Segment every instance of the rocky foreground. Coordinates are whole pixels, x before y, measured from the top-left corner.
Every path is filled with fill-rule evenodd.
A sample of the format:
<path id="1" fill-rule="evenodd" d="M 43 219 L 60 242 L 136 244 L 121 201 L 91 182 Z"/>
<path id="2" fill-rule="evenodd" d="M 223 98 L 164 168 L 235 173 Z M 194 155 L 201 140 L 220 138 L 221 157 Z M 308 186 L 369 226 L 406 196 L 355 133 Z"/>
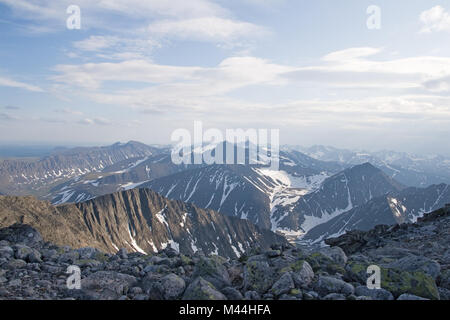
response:
<path id="1" fill-rule="evenodd" d="M 174 299 L 203 300 L 279 299 L 284 300 L 395 300 L 450 299 L 450 253 L 449 248 L 450 210 L 442 209 L 429 215 L 415 224 L 392 227 L 381 226 L 369 232 L 353 232 L 327 242 L 335 246 L 311 250 L 302 249 L 287 245 L 275 245 L 269 250 L 254 249 L 245 256 L 235 260 L 227 260 L 218 256 L 205 256 L 200 253 L 188 257 L 170 248 L 153 255 L 129 253 L 123 248 L 115 254 L 107 254 L 92 248 L 73 249 L 45 242 L 37 231 L 28 225 L 16 224 L 0 230 L 0 299 L 67 299 L 170 300 Z M 374 264 L 381 268 L 381 289 L 368 289 L 366 284 L 368 276 L 367 267 Z M 74 265 L 81 269 L 81 289 L 68 289 L 67 284 L 67 268 Z"/>

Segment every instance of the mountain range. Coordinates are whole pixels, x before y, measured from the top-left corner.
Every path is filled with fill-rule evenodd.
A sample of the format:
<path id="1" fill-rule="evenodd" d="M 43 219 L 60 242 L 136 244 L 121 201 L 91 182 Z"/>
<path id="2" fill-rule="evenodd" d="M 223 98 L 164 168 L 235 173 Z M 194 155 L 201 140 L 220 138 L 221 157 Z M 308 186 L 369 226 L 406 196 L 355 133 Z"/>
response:
<path id="1" fill-rule="evenodd" d="M 440 156 L 421 157 L 395 152 L 364 153 L 319 146 L 309 148 L 297 147 L 283 147 L 280 153 L 280 170 L 274 170 L 258 161 L 253 164 L 249 163 L 249 152 L 245 150 L 245 163 L 232 165 L 176 164 L 172 162 L 170 148 L 149 146 L 132 141 L 104 147 L 80 148 L 59 150 L 39 159 L 4 160 L 0 162 L 0 192 L 12 196 L 33 195 L 42 200 L 47 200 L 57 207 L 47 207 L 48 211 L 67 209 L 85 212 L 74 216 L 93 215 L 97 224 L 104 218 L 103 227 L 111 228 L 109 212 L 119 208 L 114 205 L 100 215 L 97 206 L 99 202 L 112 197 L 112 203 L 121 204 L 134 192 L 144 193 L 151 198 L 149 188 L 165 198 L 182 203 L 174 211 L 186 210 L 191 207 L 249 224 L 247 228 L 257 228 L 262 232 L 271 231 L 282 235 L 290 241 L 299 241 L 303 243 L 320 243 L 328 237 L 335 236 L 354 229 L 367 230 L 379 224 L 391 224 L 415 221 L 419 217 L 450 201 L 447 182 L 450 176 L 449 160 Z M 175 239 L 169 234 L 152 234 L 138 227 L 129 229 L 138 246 L 130 247 L 127 230 L 121 228 L 120 237 L 107 240 L 105 235 L 94 237 L 104 251 L 123 246 L 136 251 L 138 247 L 147 252 L 151 246 L 147 241 L 153 242 L 158 250 L 172 240 L 183 248 L 185 242 L 191 244 L 194 239 L 185 234 Z M 154 212 L 137 211 L 135 227 L 141 225 L 144 217 L 153 216 Z M 142 208 L 142 204 L 128 201 L 122 206 L 121 215 L 130 208 Z M 229 256 L 237 252 L 229 245 L 220 249 L 216 241 L 217 249 Z M 211 152 L 211 149 L 193 148 L 191 158 L 197 153 Z M 167 223 L 173 227 L 180 221 L 180 215 Z M 247 247 L 241 240 L 234 245 L 241 254 L 240 246 Z M 216 252 L 216 246 L 201 248 L 207 252 Z M 92 215 L 86 207 L 90 203 L 96 203 L 91 207 Z M 133 200 L 143 197 L 134 195 Z M 91 236 L 94 229 L 88 229 Z M 226 225 L 228 220 L 219 222 Z"/>

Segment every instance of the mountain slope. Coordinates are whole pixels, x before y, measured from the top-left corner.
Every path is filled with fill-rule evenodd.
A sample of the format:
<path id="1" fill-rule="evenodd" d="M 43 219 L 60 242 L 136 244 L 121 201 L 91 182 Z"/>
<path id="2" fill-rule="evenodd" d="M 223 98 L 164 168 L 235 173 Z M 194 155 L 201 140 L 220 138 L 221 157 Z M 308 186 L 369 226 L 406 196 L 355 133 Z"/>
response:
<path id="1" fill-rule="evenodd" d="M 88 147 L 71 149 L 55 152 L 50 155 L 37 160 L 29 159 L 10 160 L 8 159 L 0 162 L 0 190 L 5 193 L 19 195 L 27 194 L 42 195 L 46 191 L 49 184 L 61 183 L 71 178 L 89 173 L 102 171 L 106 168 L 117 163 L 131 159 L 140 159 L 158 153 L 158 149 L 146 145 L 138 142 L 131 141 L 125 144 L 117 143 L 113 145 L 105 147 Z"/>
<path id="2" fill-rule="evenodd" d="M 161 153 L 154 156 L 147 156 L 143 158 L 125 160 L 106 168 L 100 172 L 75 177 L 65 182 L 52 187 L 44 198 L 50 200 L 53 204 L 76 203 L 86 201 L 96 197 L 124 190 L 135 188 L 148 181 L 188 169 L 188 166 L 173 164 L 169 156 L 165 151 L 161 151 Z"/>
<path id="3" fill-rule="evenodd" d="M 282 208 L 276 210 L 273 217 L 278 220 L 277 225 L 280 230 L 286 233 L 291 233 L 301 235 L 307 232 L 317 225 L 328 221 L 354 208 L 362 205 L 372 199 L 391 192 L 402 190 L 404 187 L 370 164 L 366 163 L 345 170 L 325 180 L 318 189 L 300 198 L 290 209 L 288 213 Z"/>
<path id="4" fill-rule="evenodd" d="M 303 237 L 302 241 L 309 242 L 319 242 L 327 238 L 341 235 L 347 231 L 354 230 L 368 231 L 378 225 L 390 225 L 399 224 L 407 222 L 414 222 L 424 214 L 445 206 L 445 204 L 450 202 L 450 186 L 443 184 L 440 185 L 434 185 L 427 188 L 409 188 L 399 192 L 395 192 L 376 198 L 361 206 L 347 212 L 331 220 L 312 229 Z"/>
<path id="5" fill-rule="evenodd" d="M 407 186 L 418 187 L 426 187 L 433 184 L 450 183 L 450 158 L 438 155 L 428 155 L 422 156 L 410 154 L 402 152 L 390 151 L 369 152 L 365 151 L 354 151 L 325 146 L 313 146 L 308 148 L 298 146 L 294 147 L 286 147 L 287 150 L 298 150 L 317 160 L 337 162 L 345 166 L 352 166 L 368 162 L 381 169 L 387 174 L 398 181 Z"/>
<path id="6" fill-rule="evenodd" d="M 213 211 L 200 209 L 193 205 L 177 201 L 171 201 L 148 189 L 135 189 L 103 196 L 83 203 L 64 205 L 55 207 L 44 201 L 39 201 L 31 197 L 0 197 L 0 226 L 7 226 L 17 222 L 29 224 L 41 232 L 45 239 L 61 245 L 82 246 L 93 246 L 108 252 L 115 252 L 122 247 L 135 251 L 150 253 L 169 247 L 181 252 L 191 254 L 200 250 L 207 254 L 215 253 L 227 257 L 238 257 L 253 246 L 266 248 L 275 243 L 285 243 L 283 238 L 267 230 L 261 230 L 247 221 L 227 217 Z"/>

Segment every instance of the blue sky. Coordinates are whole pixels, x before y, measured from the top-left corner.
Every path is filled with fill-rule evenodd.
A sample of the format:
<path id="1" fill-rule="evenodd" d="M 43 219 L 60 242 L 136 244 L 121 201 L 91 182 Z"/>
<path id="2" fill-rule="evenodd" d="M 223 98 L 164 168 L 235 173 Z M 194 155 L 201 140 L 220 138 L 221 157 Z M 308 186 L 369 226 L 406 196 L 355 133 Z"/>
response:
<path id="1" fill-rule="evenodd" d="M 314 1 L 290 0 L 106 0 L 102 1 L 0 0 L 0 143 L 29 142 L 64 144 L 93 144 L 132 140 L 150 143 L 169 143 L 171 132 L 178 128 L 192 129 L 194 121 L 202 120 L 205 128 L 280 128 L 281 143 L 309 145 L 322 144 L 371 150 L 388 149 L 411 152 L 449 154 L 450 126 L 450 1 L 410 1 L 318 0 Z M 66 27 L 68 5 L 78 5 L 81 10 L 81 30 L 71 30 Z M 368 29 L 366 23 L 370 15 L 366 11 L 370 5 L 379 6 L 381 14 L 381 29 Z"/>

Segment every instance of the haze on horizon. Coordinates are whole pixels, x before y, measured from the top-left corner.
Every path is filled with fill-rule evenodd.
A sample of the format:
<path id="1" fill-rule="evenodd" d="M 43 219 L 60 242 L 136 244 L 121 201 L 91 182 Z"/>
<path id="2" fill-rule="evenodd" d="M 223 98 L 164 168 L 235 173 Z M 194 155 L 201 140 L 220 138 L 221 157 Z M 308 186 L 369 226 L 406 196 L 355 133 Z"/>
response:
<path id="1" fill-rule="evenodd" d="M 0 97 L 0 144 L 100 145 L 134 140 L 149 144 L 169 144 L 171 133 L 177 128 L 192 130 L 194 121 L 202 121 L 205 128 L 253 128 L 280 129 L 281 144 L 302 145 L 329 145 L 340 148 L 375 151 L 384 149 L 423 154 L 430 153 L 450 155 L 450 41 L 450 4 L 443 1 L 386 1 L 346 0 L 344 5 L 333 0 L 303 1 L 275 0 L 146 0 L 76 1 L 81 10 L 81 30 L 71 30 L 66 27 L 67 9 L 73 1 L 0 0 Z M 381 29 L 369 29 L 367 8 L 375 3 L 380 9 Z"/>

